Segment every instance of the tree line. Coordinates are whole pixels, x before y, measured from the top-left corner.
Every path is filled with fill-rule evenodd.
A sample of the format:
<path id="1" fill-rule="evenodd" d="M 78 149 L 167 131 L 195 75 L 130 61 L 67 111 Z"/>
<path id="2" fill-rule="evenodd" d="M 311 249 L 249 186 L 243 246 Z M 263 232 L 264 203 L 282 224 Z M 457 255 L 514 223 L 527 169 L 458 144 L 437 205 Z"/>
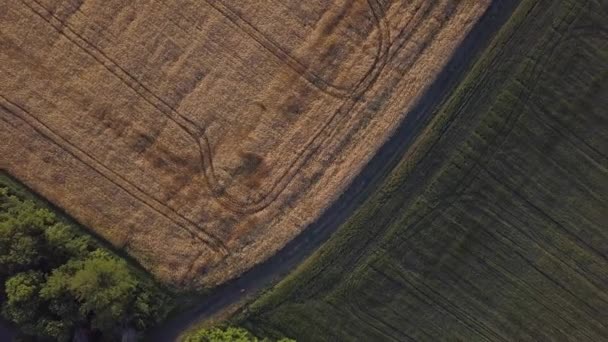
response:
<path id="1" fill-rule="evenodd" d="M 122 336 L 131 336 L 156 324 L 165 317 L 170 306 L 170 297 L 152 280 L 106 248 L 75 225 L 60 220 L 54 212 L 40 206 L 4 185 L 0 185 L 0 265 L 1 313 L 4 318 L 15 323 L 29 339 L 67 341 L 72 339 L 110 341 L 120 340 Z"/>

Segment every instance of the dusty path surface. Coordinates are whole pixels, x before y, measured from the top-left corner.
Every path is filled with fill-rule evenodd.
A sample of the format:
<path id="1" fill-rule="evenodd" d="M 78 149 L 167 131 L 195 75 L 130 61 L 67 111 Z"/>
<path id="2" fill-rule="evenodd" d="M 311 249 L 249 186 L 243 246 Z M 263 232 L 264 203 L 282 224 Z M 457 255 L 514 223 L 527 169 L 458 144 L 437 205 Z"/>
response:
<path id="1" fill-rule="evenodd" d="M 248 271 L 240 277 L 217 288 L 194 308 L 177 316 L 165 324 L 150 333 L 149 340 L 163 342 L 176 340 L 180 333 L 197 323 L 211 318 L 226 308 L 253 297 L 258 293 L 278 281 L 296 267 L 332 234 L 365 200 L 369 193 L 373 191 L 400 159 L 429 119 L 434 110 L 451 90 L 462 78 L 475 57 L 485 48 L 494 34 L 505 22 L 519 3 L 519 0 L 494 1 L 494 2 L 457 49 L 449 62 L 399 127 L 395 134 L 387 141 L 343 194 L 322 216 L 276 254 L 265 262 Z"/>

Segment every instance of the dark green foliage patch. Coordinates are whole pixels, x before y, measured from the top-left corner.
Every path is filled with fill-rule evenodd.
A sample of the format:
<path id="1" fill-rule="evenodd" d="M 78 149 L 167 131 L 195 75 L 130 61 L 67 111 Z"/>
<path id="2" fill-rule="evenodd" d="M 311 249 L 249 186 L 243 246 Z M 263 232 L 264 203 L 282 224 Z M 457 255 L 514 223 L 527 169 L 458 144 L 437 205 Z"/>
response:
<path id="1" fill-rule="evenodd" d="M 15 324 L 28 336 L 68 342 L 77 333 L 104 340 L 117 340 L 124 331 L 132 329 L 143 331 L 163 319 L 170 307 L 170 297 L 149 278 L 75 226 L 58 218 L 56 214 L 23 196 L 22 189 L 10 188 L 10 182 L 1 182 L 0 187 L 0 280 L 2 284 L 2 316 Z"/>

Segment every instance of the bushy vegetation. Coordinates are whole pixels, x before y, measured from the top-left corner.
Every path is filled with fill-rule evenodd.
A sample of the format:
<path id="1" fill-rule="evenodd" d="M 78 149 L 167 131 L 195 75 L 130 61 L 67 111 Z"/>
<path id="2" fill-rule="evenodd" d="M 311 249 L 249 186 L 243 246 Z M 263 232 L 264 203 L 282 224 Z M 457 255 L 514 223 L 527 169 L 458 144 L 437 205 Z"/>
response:
<path id="1" fill-rule="evenodd" d="M 200 329 L 191 333 L 184 337 L 183 342 L 274 342 L 272 341 L 281 342 L 294 342 L 296 341 L 286 338 L 282 338 L 277 340 L 273 340 L 266 338 L 260 339 L 244 328 L 228 326 L 224 328 L 216 327 L 212 328 Z"/>
<path id="2" fill-rule="evenodd" d="M 169 306 L 169 297 L 145 275 L 74 226 L 59 219 L 56 214 L 23 197 L 5 185 L 0 184 L 0 281 L 3 285 L 2 316 L 15 323 L 26 335 L 57 341 L 68 341 L 76 334 L 84 335 L 101 340 L 117 340 L 124 332 L 136 330 L 142 331 L 161 320 L 165 315 Z"/>
<path id="3" fill-rule="evenodd" d="M 338 232 L 297 271 L 248 308 L 240 323 L 255 333 L 293 336 L 302 341 L 409 341 L 478 340 L 515 341 L 560 340 L 599 341 L 608 340 L 606 320 L 608 313 L 608 232 L 608 157 L 608 2 L 604 0 L 579 1 L 524 0 L 459 87 L 439 109 L 418 142 L 382 186 Z"/>

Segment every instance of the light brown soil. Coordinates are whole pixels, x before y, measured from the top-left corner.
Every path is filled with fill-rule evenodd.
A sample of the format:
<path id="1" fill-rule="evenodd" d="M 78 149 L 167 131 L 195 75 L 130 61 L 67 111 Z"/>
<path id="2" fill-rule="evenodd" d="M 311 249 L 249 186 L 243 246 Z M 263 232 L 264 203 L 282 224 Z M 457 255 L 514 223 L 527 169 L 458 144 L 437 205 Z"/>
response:
<path id="1" fill-rule="evenodd" d="M 299 1 L 209 0 L 205 1 L 111 0 L 7 0 L 0 3 L 0 166 L 52 201 L 119 248 L 123 248 L 163 281 L 180 286 L 212 286 L 235 276 L 276 252 L 317 217 L 340 193 L 399 124 L 488 5 L 490 0 L 394 1 Z"/>

